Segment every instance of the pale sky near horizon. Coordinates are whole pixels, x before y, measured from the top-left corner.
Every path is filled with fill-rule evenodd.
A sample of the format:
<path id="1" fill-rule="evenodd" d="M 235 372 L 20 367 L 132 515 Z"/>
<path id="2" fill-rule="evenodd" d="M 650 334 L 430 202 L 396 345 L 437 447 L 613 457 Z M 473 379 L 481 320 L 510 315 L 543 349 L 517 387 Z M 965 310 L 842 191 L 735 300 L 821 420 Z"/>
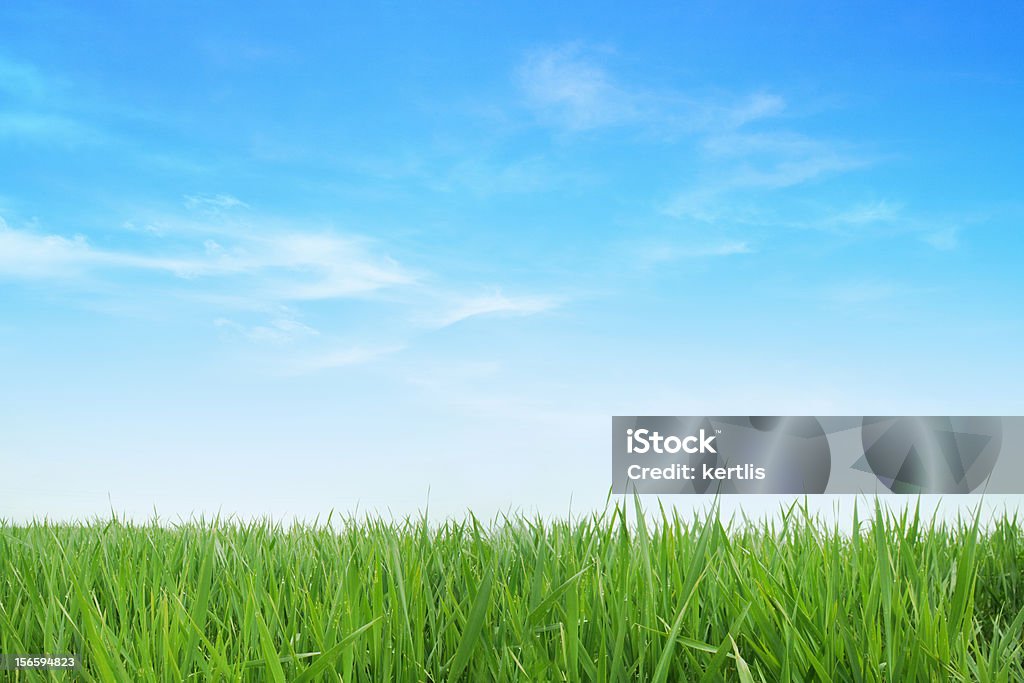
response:
<path id="1" fill-rule="evenodd" d="M 1023 231 L 1024 5 L 849 4 L 653 3 L 642 8 L 600 4 L 583 14 L 564 4 L 530 3 L 510 7 L 431 3 L 275 8 L 244 3 L 33 2 L 0 8 L 0 519 L 73 518 L 117 511 L 170 518 L 198 513 L 311 517 L 360 509 L 412 513 L 427 505 L 438 515 L 520 509 L 551 514 L 602 507 L 610 486 L 611 415 L 1024 414 Z M 774 500 L 749 499 L 751 511 L 774 507 Z"/>

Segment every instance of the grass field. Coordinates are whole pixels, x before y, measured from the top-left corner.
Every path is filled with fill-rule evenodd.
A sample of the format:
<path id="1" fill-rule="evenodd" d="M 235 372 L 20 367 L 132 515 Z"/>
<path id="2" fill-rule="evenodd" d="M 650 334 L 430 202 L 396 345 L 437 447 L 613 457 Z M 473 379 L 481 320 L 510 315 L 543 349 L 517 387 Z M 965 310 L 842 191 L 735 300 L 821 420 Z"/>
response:
<path id="1" fill-rule="evenodd" d="M 875 509 L 852 536 L 812 518 L 798 505 L 762 526 L 723 523 L 714 513 L 693 521 L 663 513 L 638 524 L 631 504 L 566 523 L 515 517 L 484 526 L 481 522 L 368 521 L 287 527 L 264 523 L 200 522 L 170 527 L 113 522 L 76 525 L 0 523 L 0 654 L 81 652 L 85 666 L 77 673 L 5 672 L 9 680 L 184 681 L 720 681 L 1023 681 L 1024 534 L 1016 518 L 1000 519 L 982 531 L 974 519 L 948 525 L 922 520 L 912 511 L 893 516 Z"/>

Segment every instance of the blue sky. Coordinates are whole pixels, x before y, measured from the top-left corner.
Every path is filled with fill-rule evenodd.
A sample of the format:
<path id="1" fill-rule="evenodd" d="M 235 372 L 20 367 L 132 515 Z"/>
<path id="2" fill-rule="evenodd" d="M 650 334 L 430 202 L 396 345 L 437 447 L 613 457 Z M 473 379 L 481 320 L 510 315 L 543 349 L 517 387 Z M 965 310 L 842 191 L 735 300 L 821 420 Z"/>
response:
<path id="1" fill-rule="evenodd" d="M 301 12 L 251 3 L 38 3 L 0 7 L 0 460 L 0 516 L 85 515 L 110 509 L 174 515 L 203 511 L 308 515 L 331 508 L 415 511 L 427 502 L 444 513 L 517 507 L 554 511 L 602 503 L 610 485 L 607 437 L 612 414 L 1015 414 L 1024 413 L 1022 347 L 1024 121 L 1024 8 L 1015 2 L 989 6 L 786 3 L 595 6 L 586 13 L 548 2 L 503 8 L 465 3 L 310 7 Z"/>

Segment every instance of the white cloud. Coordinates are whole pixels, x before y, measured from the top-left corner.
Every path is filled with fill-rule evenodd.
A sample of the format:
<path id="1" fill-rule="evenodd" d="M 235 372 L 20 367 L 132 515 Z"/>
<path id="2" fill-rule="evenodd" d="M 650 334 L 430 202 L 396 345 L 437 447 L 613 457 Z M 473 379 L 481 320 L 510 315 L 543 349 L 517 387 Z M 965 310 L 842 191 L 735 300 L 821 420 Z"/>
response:
<path id="1" fill-rule="evenodd" d="M 758 92 L 738 104 L 725 111 L 727 126 L 731 128 L 738 128 L 755 121 L 771 117 L 777 116 L 783 112 L 786 106 L 785 100 L 781 97 L 772 93 Z"/>
<path id="2" fill-rule="evenodd" d="M 101 134 L 88 126 L 61 114 L 28 111 L 12 112 L 0 112 L 0 137 L 20 139 L 31 139 L 48 143 L 74 144 L 99 142 L 102 138 Z"/>
<path id="3" fill-rule="evenodd" d="M 83 266 L 98 262 L 99 258 L 83 236 L 79 235 L 68 238 L 56 235 L 39 235 L 11 228 L 0 217 L 0 276 L 4 275 L 23 278 L 56 277 L 71 275 L 73 270 L 80 270 Z"/>
<path id="4" fill-rule="evenodd" d="M 361 238 L 342 237 L 321 233 L 292 233 L 262 240 L 262 248 L 259 258 L 265 262 L 263 266 L 283 273 L 272 278 L 274 289 L 282 299 L 297 300 L 317 300 L 350 297 L 390 287 L 414 285 L 418 277 L 389 256 L 372 254 L 370 242 Z"/>
<path id="5" fill-rule="evenodd" d="M 320 334 L 319 330 L 289 318 L 274 318 L 266 324 L 247 326 L 227 318 L 218 318 L 213 322 L 216 327 L 241 335 L 250 341 L 267 343 L 280 344 L 316 336 Z"/>
<path id="6" fill-rule="evenodd" d="M 773 93 L 757 92 L 733 101 L 694 96 L 663 88 L 652 88 L 625 82 L 600 63 L 601 52 L 578 43 L 530 51 L 516 71 L 516 77 L 526 103 L 543 122 L 575 132 L 622 125 L 640 125 L 659 135 L 673 136 L 687 132 L 733 130 L 762 119 L 778 116 L 786 107 L 784 99 Z"/>
<path id="7" fill-rule="evenodd" d="M 833 147 L 830 143 L 801 134 L 789 131 L 779 131 L 751 133 L 734 130 L 726 130 L 710 134 L 701 141 L 701 150 L 713 158 L 732 158 L 762 155 L 779 156 L 786 158 L 816 156 L 831 151 Z"/>
<path id="8" fill-rule="evenodd" d="M 925 234 L 923 238 L 925 242 L 937 250 L 948 251 L 955 249 L 959 246 L 959 230 L 956 226 L 951 226 Z"/>
<path id="9" fill-rule="evenodd" d="M 138 224 L 133 221 L 124 221 L 120 226 L 126 231 L 142 233 L 155 237 L 162 237 L 166 235 L 167 231 L 163 226 L 151 223 L 146 223 Z"/>
<path id="10" fill-rule="evenodd" d="M 838 230 L 853 235 L 866 234 L 875 237 L 889 237 L 912 236 L 940 251 L 950 251 L 959 247 L 961 232 L 965 224 L 972 222 L 972 217 L 958 216 L 924 217 L 907 213 L 901 204 L 883 200 L 860 204 L 846 210 L 838 212 L 808 227 L 824 227 Z"/>
<path id="11" fill-rule="evenodd" d="M 226 194 L 215 194 L 211 195 L 184 195 L 185 206 L 190 209 L 223 210 L 237 208 L 249 208 L 249 205 L 234 196 Z"/>
<path id="12" fill-rule="evenodd" d="M 723 257 L 753 253 L 753 249 L 747 240 L 733 240 L 704 246 L 694 245 L 686 246 L 669 242 L 651 245 L 641 249 L 641 258 L 650 263 L 656 263 L 673 261 L 690 258 L 704 258 Z"/>
<path id="13" fill-rule="evenodd" d="M 854 305 L 879 302 L 893 297 L 901 292 L 902 288 L 894 283 L 886 281 L 866 280 L 864 281 L 848 283 L 834 287 L 826 292 L 827 298 L 837 303 Z"/>
<path id="14" fill-rule="evenodd" d="M 67 145 L 92 144 L 103 142 L 107 137 L 103 132 L 81 119 L 76 113 L 75 100 L 69 96 L 66 84 L 45 74 L 30 64 L 0 59 L 0 94 L 5 105 L 0 113 L 0 137 L 51 145 Z"/>
<path id="15" fill-rule="evenodd" d="M 292 364 L 290 369 L 297 374 L 303 374 L 364 364 L 371 362 L 385 356 L 400 352 L 404 349 L 404 345 L 397 344 L 384 346 L 357 346 L 343 347 L 302 359 Z"/>
<path id="16" fill-rule="evenodd" d="M 550 310 L 558 306 L 560 302 L 555 297 L 539 296 L 526 296 L 510 297 L 499 293 L 462 299 L 456 302 L 449 310 L 431 322 L 438 327 L 446 327 L 467 319 L 482 316 L 492 315 L 525 316 L 539 313 Z"/>
<path id="17" fill-rule="evenodd" d="M 705 178 L 689 188 L 672 196 L 663 206 L 663 213 L 674 218 L 684 218 L 707 222 L 717 221 L 727 216 L 736 216 L 741 202 L 737 199 L 745 197 L 756 201 L 762 193 L 784 190 L 823 180 L 870 165 L 872 160 L 821 142 L 795 139 L 783 144 L 772 138 L 732 136 L 710 143 L 716 155 L 731 160 L 723 166 L 713 165 L 705 173 Z M 882 212 L 896 210 L 888 206 L 869 207 L 875 214 L 850 215 L 844 218 L 851 220 L 881 220 Z"/>
<path id="18" fill-rule="evenodd" d="M 205 231 L 196 223 L 163 222 L 171 226 L 161 239 L 140 241 L 136 235 L 114 247 L 99 247 L 85 236 L 44 233 L 36 227 L 13 228 L 0 219 L 0 279 L 50 283 L 66 291 L 88 292 L 87 306 L 135 300 L 131 310 L 152 309 L 154 305 L 188 305 L 208 308 L 224 337 L 265 345 L 274 354 L 265 362 L 291 373 L 305 373 L 360 364 L 397 352 L 422 325 L 435 329 L 480 316 L 525 316 L 551 309 L 560 303 L 553 297 L 490 295 L 464 296 L 450 285 L 445 290 L 423 284 L 427 276 L 409 269 L 383 252 L 381 244 L 362 237 L 315 230 L 275 232 L 257 221 L 247 223 L 248 232 L 217 223 Z M 374 297 L 379 308 L 371 328 L 338 315 L 339 306 L 299 306 L 315 301 L 361 298 L 386 290 L 389 295 Z M 387 345 L 358 343 L 359 337 L 378 336 L 384 324 L 397 340 Z M 430 318 L 412 311 L 441 310 Z M 356 342 L 338 347 L 339 335 Z"/>
<path id="19" fill-rule="evenodd" d="M 750 165 L 746 165 L 737 170 L 733 176 L 726 181 L 724 189 L 782 189 L 806 183 L 820 178 L 865 166 L 868 162 L 864 160 L 845 156 L 839 153 L 830 153 L 808 158 L 785 160 L 760 168 Z"/>
<path id="20" fill-rule="evenodd" d="M 576 44 L 531 52 L 518 70 L 518 79 L 529 105 L 550 121 L 569 129 L 579 131 L 626 122 L 639 116 L 635 95 L 614 83 L 606 70 L 586 58 L 581 47 Z"/>
<path id="21" fill-rule="evenodd" d="M 426 184 L 432 189 L 444 192 L 468 191 L 481 196 L 489 196 L 501 194 L 523 194 L 554 191 L 568 186 L 586 183 L 589 179 L 587 174 L 560 169 L 542 156 L 533 156 L 507 162 L 497 162 L 479 158 L 466 159 L 455 164 L 449 169 L 432 177 L 428 176 Z"/>
<path id="22" fill-rule="evenodd" d="M 249 293 L 273 300 L 310 300 L 352 297 L 386 288 L 414 284 L 417 278 L 414 274 L 386 255 L 377 254 L 373 243 L 365 239 L 324 232 L 295 232 L 265 236 L 237 237 L 227 246 L 208 237 L 191 249 L 180 249 L 181 253 L 147 253 L 135 251 L 96 248 L 82 235 L 68 237 L 12 228 L 0 221 L 0 276 L 37 279 L 68 279 L 88 273 L 102 273 L 118 270 L 135 270 L 161 272 L 186 279 L 246 277 L 244 285 Z"/>
<path id="23" fill-rule="evenodd" d="M 859 204 L 847 210 L 840 212 L 829 218 L 829 222 L 837 225 L 862 226 L 883 223 L 892 223 L 902 218 L 902 206 L 892 202 L 883 200 Z"/>

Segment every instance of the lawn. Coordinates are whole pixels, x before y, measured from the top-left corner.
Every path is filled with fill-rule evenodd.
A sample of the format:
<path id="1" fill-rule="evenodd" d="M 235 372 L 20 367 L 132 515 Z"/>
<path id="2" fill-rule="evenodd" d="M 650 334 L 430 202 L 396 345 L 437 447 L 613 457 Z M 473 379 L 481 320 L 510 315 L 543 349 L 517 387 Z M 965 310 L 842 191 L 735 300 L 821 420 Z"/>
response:
<path id="1" fill-rule="evenodd" d="M 711 512 L 694 520 L 657 509 L 638 516 L 632 500 L 590 516 L 560 521 L 514 516 L 486 523 L 475 520 L 350 520 L 291 526 L 211 519 L 172 526 L 115 520 L 76 524 L 0 524 L 0 654 L 80 652 L 84 664 L 78 673 L 5 672 L 9 680 L 230 681 L 1016 681 L 1023 680 L 1024 536 L 1017 518 L 1007 517 L 982 525 L 973 517 L 952 524 L 923 519 L 912 509 L 902 514 L 862 509 L 853 534 L 811 517 L 798 503 L 769 523 L 730 522 Z"/>

